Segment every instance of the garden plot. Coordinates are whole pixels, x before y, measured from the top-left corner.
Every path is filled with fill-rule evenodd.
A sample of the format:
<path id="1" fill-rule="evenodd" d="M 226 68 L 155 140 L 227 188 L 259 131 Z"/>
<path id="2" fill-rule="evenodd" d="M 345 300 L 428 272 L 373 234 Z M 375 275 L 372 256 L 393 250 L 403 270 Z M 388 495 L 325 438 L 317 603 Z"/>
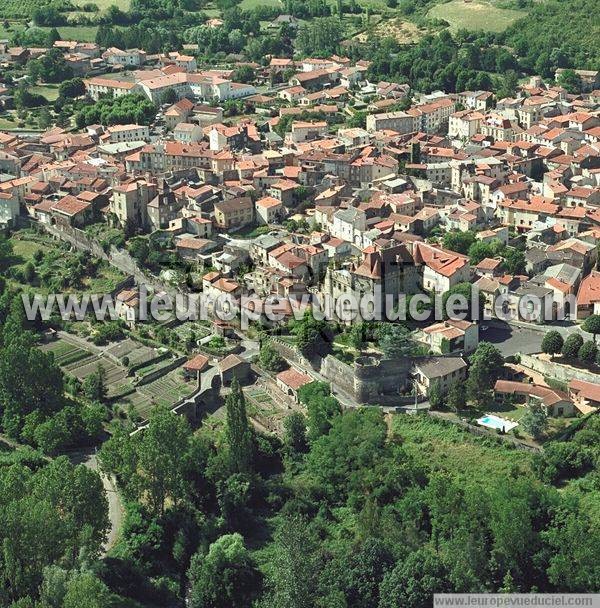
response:
<path id="1" fill-rule="evenodd" d="M 193 332 L 194 339 L 198 340 L 202 339 L 212 334 L 212 332 L 210 328 L 204 325 L 198 323 L 186 322 L 175 327 L 170 330 L 176 333 L 180 340 L 187 340 Z"/>
<path id="2" fill-rule="evenodd" d="M 106 385 L 108 389 L 107 395 L 109 399 L 122 394 L 132 389 L 133 385 L 130 378 L 128 378 L 128 370 L 123 366 L 115 363 L 106 357 L 102 356 L 96 356 L 90 361 L 83 364 L 76 364 L 64 370 L 83 381 L 87 377 L 97 371 L 99 364 L 104 369 Z"/>
<path id="3" fill-rule="evenodd" d="M 61 368 L 65 369 L 69 366 L 79 363 L 83 363 L 97 358 L 94 353 L 88 350 L 64 340 L 60 339 L 41 346 L 41 350 L 54 354 L 55 361 Z"/>
<path id="4" fill-rule="evenodd" d="M 152 361 L 161 354 L 158 349 L 147 346 L 129 338 L 113 345 L 106 349 L 106 353 L 122 361 L 124 357 L 129 358 L 129 367 L 136 367 Z"/>
<path id="5" fill-rule="evenodd" d="M 290 411 L 288 406 L 282 403 L 269 394 L 264 386 L 258 385 L 254 385 L 243 390 L 247 400 L 247 410 L 249 418 L 268 431 L 278 434 L 283 433 L 283 424 Z"/>
<path id="6" fill-rule="evenodd" d="M 107 357 L 98 354 L 81 346 L 72 343 L 64 339 L 59 339 L 53 342 L 40 346 L 43 351 L 53 353 L 56 362 L 65 373 L 75 377 L 81 381 L 98 370 L 98 364 L 104 368 L 106 385 L 108 389 L 108 399 L 132 390 L 133 386 L 126 367 L 116 363 Z"/>
<path id="7" fill-rule="evenodd" d="M 181 372 L 181 367 L 174 370 L 152 382 L 137 388 L 135 392 L 119 400 L 119 404 L 126 408 L 130 406 L 134 408 L 136 412 L 142 419 L 147 420 L 153 407 L 158 406 L 172 407 L 181 400 L 190 396 L 195 392 L 197 386 L 195 381 L 185 381 Z"/>
<path id="8" fill-rule="evenodd" d="M 154 381 L 138 388 L 138 392 L 148 395 L 158 403 L 170 406 L 191 395 L 197 389 L 197 383 L 194 381 L 187 381 L 183 378 L 181 368 L 177 368 Z"/>

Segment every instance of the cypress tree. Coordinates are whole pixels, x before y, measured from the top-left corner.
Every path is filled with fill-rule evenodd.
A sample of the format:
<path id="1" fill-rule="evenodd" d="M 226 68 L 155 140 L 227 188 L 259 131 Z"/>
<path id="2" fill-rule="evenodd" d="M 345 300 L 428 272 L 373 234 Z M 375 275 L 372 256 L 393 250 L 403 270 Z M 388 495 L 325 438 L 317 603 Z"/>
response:
<path id="1" fill-rule="evenodd" d="M 229 446 L 230 464 L 233 473 L 251 473 L 253 466 L 253 433 L 248 421 L 244 396 L 238 381 L 234 376 L 231 385 L 231 391 L 226 400 L 227 438 Z"/>

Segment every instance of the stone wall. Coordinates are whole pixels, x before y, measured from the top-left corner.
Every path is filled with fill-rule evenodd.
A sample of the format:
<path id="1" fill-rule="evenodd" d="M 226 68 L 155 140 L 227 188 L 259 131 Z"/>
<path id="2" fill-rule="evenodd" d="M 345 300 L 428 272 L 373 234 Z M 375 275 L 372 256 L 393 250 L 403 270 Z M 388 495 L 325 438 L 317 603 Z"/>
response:
<path id="1" fill-rule="evenodd" d="M 531 355 L 520 355 L 521 364 L 545 376 L 548 376 L 559 381 L 568 383 L 570 380 L 575 379 L 596 384 L 599 382 L 598 374 L 582 369 L 574 368 L 569 366 L 563 365 L 558 362 L 543 360 Z"/>
<path id="2" fill-rule="evenodd" d="M 346 364 L 329 354 L 323 361 L 321 368 L 321 374 L 335 386 L 354 398 L 358 403 L 389 406 L 397 406 L 409 404 L 414 402 L 410 373 L 414 363 L 426 361 L 432 358 L 428 356 L 416 357 L 405 357 L 397 359 L 379 359 L 372 357 L 359 357 L 353 365 Z M 421 402 L 425 399 L 421 395 L 417 401 Z M 455 357 L 456 353 L 444 356 Z M 444 357 L 439 356 L 435 359 Z"/>
<path id="3" fill-rule="evenodd" d="M 356 399 L 354 368 L 350 365 L 339 360 L 331 355 L 327 355 L 323 360 L 321 367 L 321 374 L 336 387 Z"/>
<path id="4" fill-rule="evenodd" d="M 139 378 L 135 384 L 136 387 L 142 386 L 150 383 L 164 376 L 178 367 L 182 365 L 186 362 L 187 358 L 182 356 L 176 358 L 171 362 L 166 365 L 159 368 Z"/>
<path id="5" fill-rule="evenodd" d="M 295 363 L 307 369 L 311 369 L 312 367 L 311 363 L 305 358 L 297 348 L 289 344 L 284 341 L 272 336 L 269 339 L 274 349 L 284 358 L 291 363 Z"/>
<path id="6" fill-rule="evenodd" d="M 415 359 L 409 357 L 398 359 L 379 360 L 368 357 L 357 359 L 354 372 L 355 380 L 355 394 L 358 401 L 363 403 L 388 404 L 399 401 L 401 394 L 410 389 L 409 374 Z"/>
<path id="7" fill-rule="evenodd" d="M 179 295 L 185 297 L 187 292 L 164 282 L 149 272 L 140 268 L 134 258 L 124 249 L 119 249 L 112 245 L 107 253 L 97 240 L 90 237 L 82 230 L 67 226 L 48 225 L 32 222 L 52 236 L 69 243 L 78 250 L 90 252 L 96 257 L 105 261 L 132 278 L 136 285 L 145 285 L 151 288 L 156 292 L 160 291 L 164 292 L 174 299 Z"/>

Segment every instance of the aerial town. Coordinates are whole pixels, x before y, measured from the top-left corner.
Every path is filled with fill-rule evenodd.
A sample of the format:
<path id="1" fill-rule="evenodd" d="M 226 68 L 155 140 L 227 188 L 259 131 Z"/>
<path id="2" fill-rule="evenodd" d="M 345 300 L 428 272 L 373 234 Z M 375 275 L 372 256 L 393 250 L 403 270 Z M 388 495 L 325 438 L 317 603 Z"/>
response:
<path id="1" fill-rule="evenodd" d="M 598 495 L 600 383 L 600 70 L 558 67 L 550 73 L 520 73 L 508 91 L 463 78 L 469 88 L 422 86 L 408 78 L 385 78 L 381 59 L 337 44 L 336 52 L 268 53 L 254 61 L 240 52 L 208 63 L 198 44 L 163 45 L 158 52 L 110 44 L 57 38 L 42 48 L 0 39 L 0 482 L 21 501 L 48 501 L 47 526 L 57 529 L 43 543 L 34 522 L 22 538 L 25 505 L 0 501 L 4 555 L 0 560 L 0 606 L 54 608 L 119 606 L 425 608 L 435 593 L 591 593 L 600 590 Z M 66 487 L 96 492 L 96 511 L 82 504 L 53 508 Z M 282 13 L 266 28 L 308 28 L 292 15 Z M 214 15 L 202 27 L 216 36 L 224 21 Z M 465 301 L 463 316 L 448 313 L 449 301 Z M 68 75 L 49 87 L 45 74 L 53 70 Z M 210 303 L 202 315 L 190 310 L 199 300 Z M 485 532 L 469 527 L 488 518 Z M 448 556 L 465 552 L 460 566 Z"/>

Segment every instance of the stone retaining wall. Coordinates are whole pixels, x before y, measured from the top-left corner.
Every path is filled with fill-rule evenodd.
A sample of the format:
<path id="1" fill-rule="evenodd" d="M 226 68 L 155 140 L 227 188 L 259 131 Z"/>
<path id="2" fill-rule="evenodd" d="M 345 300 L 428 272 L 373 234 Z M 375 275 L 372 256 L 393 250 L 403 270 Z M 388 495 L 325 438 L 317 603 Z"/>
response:
<path id="1" fill-rule="evenodd" d="M 548 376 L 562 382 L 568 383 L 570 380 L 575 379 L 595 384 L 599 382 L 598 374 L 588 370 L 576 368 L 564 365 L 556 361 L 547 361 L 531 355 L 522 354 L 520 357 L 521 364 L 545 376 Z"/>

